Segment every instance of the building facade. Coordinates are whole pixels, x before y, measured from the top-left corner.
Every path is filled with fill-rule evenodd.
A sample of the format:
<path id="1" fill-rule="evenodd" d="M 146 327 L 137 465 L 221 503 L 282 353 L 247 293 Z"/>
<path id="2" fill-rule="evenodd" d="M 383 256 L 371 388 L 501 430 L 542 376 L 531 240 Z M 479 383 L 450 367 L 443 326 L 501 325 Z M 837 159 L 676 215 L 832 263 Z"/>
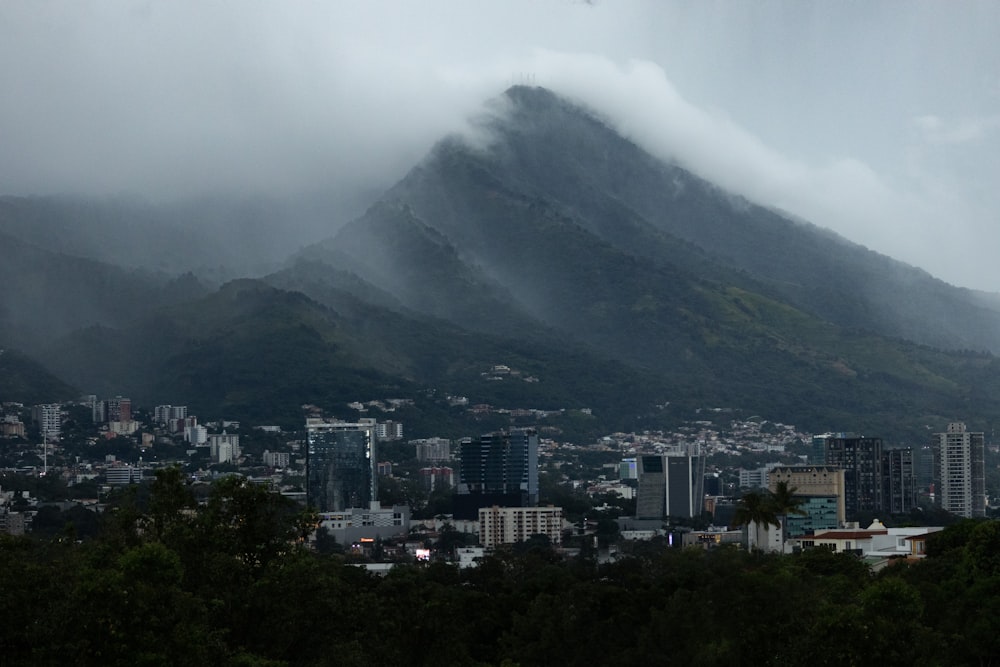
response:
<path id="1" fill-rule="evenodd" d="M 883 490 L 883 444 L 881 438 L 864 437 L 848 434 L 841 434 L 826 438 L 826 465 L 844 469 L 844 493 L 846 517 L 849 521 L 856 519 L 860 513 L 879 513 L 884 511 Z"/>
<path id="2" fill-rule="evenodd" d="M 800 508 L 806 515 L 787 517 L 787 529 L 789 535 L 800 535 L 814 529 L 836 529 L 846 521 L 845 486 L 845 473 L 843 469 L 833 466 L 777 466 L 768 473 L 768 489 L 773 492 L 781 481 L 786 483 L 789 489 L 794 489 L 794 496 L 804 501 Z"/>
<path id="3" fill-rule="evenodd" d="M 43 404 L 32 407 L 32 419 L 38 426 L 41 435 L 45 438 L 59 438 L 61 431 L 61 422 L 62 406 L 59 404 Z"/>
<path id="4" fill-rule="evenodd" d="M 383 508 L 376 500 L 366 508 L 356 507 L 341 511 L 319 513 L 320 526 L 328 531 L 334 539 L 345 546 L 363 540 L 384 539 L 408 535 L 410 527 L 410 508 L 406 506 L 395 506 Z"/>
<path id="5" fill-rule="evenodd" d="M 310 418 L 306 422 L 307 438 L 307 503 L 319 512 L 341 512 L 354 508 L 368 508 L 377 498 L 377 482 L 374 422 L 351 423 Z"/>
<path id="6" fill-rule="evenodd" d="M 546 535 L 552 544 L 560 544 L 562 534 L 562 507 L 493 507 L 479 509 L 480 543 L 487 548 L 494 548 L 503 544 L 511 544 L 526 540 L 534 535 Z"/>
<path id="7" fill-rule="evenodd" d="M 883 452 L 883 493 L 884 511 L 894 514 L 902 514 L 910 511 L 917 506 L 916 499 L 917 495 L 916 470 L 913 451 L 910 447 L 909 448 L 888 449 Z"/>
<path id="8" fill-rule="evenodd" d="M 466 438 L 460 442 L 457 490 L 454 500 L 455 506 L 455 517 L 461 519 L 476 519 L 480 508 L 496 505 L 503 507 L 530 507 L 538 504 L 538 437 L 535 429 L 513 429 L 485 434 L 478 439 Z"/>
<path id="9" fill-rule="evenodd" d="M 444 438 L 430 438 L 410 441 L 415 447 L 415 454 L 418 461 L 435 463 L 449 461 L 451 457 L 451 441 Z"/>
<path id="10" fill-rule="evenodd" d="M 934 434 L 933 452 L 934 456 L 935 502 L 943 509 L 959 516 L 970 518 L 985 516 L 985 497 L 984 434 L 980 432 L 969 432 L 964 423 L 957 422 L 948 424 L 946 432 Z"/>
<path id="11" fill-rule="evenodd" d="M 636 508 L 636 517 L 640 519 L 655 519 L 671 516 L 689 518 L 700 515 L 703 510 L 704 498 L 703 488 L 704 482 L 704 457 L 694 453 L 683 455 L 643 455 L 637 457 L 638 486 Z"/>

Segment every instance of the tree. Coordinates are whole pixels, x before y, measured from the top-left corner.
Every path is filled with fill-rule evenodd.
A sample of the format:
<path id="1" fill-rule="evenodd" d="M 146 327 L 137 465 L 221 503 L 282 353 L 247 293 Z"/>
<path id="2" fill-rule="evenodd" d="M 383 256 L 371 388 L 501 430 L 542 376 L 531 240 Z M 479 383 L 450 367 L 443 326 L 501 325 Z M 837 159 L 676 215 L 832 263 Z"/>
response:
<path id="1" fill-rule="evenodd" d="M 808 514 L 800 508 L 804 501 L 795 495 L 796 487 L 790 487 L 785 479 L 777 482 L 774 489 L 769 495 L 769 500 L 772 505 L 772 510 L 780 522 L 782 551 L 783 553 L 787 536 L 787 517 L 792 514 L 802 516 Z"/>
<path id="2" fill-rule="evenodd" d="M 767 495 L 756 492 L 748 492 L 741 497 L 734 514 L 733 525 L 738 526 L 746 525 L 749 530 L 752 523 L 755 534 L 754 544 L 759 550 L 761 541 L 761 528 L 768 525 L 781 526 L 769 497 Z"/>

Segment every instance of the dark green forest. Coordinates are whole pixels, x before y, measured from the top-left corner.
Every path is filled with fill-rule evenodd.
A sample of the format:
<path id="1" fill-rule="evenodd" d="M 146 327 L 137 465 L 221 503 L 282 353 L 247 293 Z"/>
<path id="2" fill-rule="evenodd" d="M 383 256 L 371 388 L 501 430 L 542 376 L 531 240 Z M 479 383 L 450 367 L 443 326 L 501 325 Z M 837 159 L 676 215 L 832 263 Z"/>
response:
<path id="1" fill-rule="evenodd" d="M 97 537 L 79 541 L 71 524 L 58 538 L 2 537 L 0 545 L 0 663 L 15 665 L 509 665 L 803 665 L 989 665 L 1000 661 L 1000 521 L 965 521 L 931 537 L 927 559 L 912 564 L 898 563 L 874 575 L 858 558 L 818 549 L 786 557 L 733 550 L 670 549 L 655 543 L 638 544 L 613 563 L 599 566 L 588 551 L 565 561 L 544 543 L 515 545 L 464 571 L 444 561 L 400 566 L 380 578 L 346 562 L 344 555 L 316 553 L 303 545 L 312 518 L 281 497 L 234 476 L 216 483 L 204 503 L 196 503 L 178 471 L 166 471 L 146 489 L 121 496 L 103 516 Z"/>

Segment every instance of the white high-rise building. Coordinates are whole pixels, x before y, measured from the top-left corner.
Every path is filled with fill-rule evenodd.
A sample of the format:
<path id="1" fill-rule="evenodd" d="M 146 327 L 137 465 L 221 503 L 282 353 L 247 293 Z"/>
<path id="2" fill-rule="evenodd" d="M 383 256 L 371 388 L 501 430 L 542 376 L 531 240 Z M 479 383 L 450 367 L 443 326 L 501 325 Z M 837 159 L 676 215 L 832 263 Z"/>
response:
<path id="1" fill-rule="evenodd" d="M 221 434 L 212 434 L 208 435 L 208 442 L 210 449 L 210 457 L 214 460 L 220 463 L 239 459 L 241 453 L 238 434 L 227 434 L 225 431 Z"/>
<path id="2" fill-rule="evenodd" d="M 41 435 L 46 438 L 58 438 L 61 431 L 61 422 L 62 406 L 59 404 L 43 404 L 32 407 L 32 416 L 34 421 L 38 424 Z"/>
<path id="3" fill-rule="evenodd" d="M 984 434 L 980 432 L 968 432 L 964 423 L 958 422 L 948 424 L 947 432 L 933 434 L 935 501 L 943 509 L 964 518 L 985 517 L 985 491 Z"/>

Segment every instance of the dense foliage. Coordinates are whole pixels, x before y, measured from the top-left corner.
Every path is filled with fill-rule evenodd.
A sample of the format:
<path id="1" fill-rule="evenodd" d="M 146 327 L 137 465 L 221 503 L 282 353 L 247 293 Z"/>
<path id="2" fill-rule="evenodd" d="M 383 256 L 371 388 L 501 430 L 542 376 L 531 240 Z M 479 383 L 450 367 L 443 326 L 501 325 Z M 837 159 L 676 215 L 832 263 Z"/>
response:
<path id="1" fill-rule="evenodd" d="M 586 554 L 564 562 L 543 543 L 531 543 L 489 557 L 477 568 L 462 570 L 445 563 L 400 566 L 381 578 L 345 563 L 343 556 L 317 554 L 300 543 L 309 519 L 276 496 L 233 477 L 217 484 L 204 505 L 196 504 L 177 472 L 161 473 L 146 496 L 126 497 L 105 516 L 98 538 L 79 542 L 69 528 L 57 539 L 3 538 L 0 542 L 0 651 L 4 664 L 221 665 L 515 665 L 566 664 L 723 665 L 872 664 L 886 665 L 987 664 L 1000 659 L 1000 615 L 994 613 L 1000 581 L 1000 522 L 964 522 L 939 534 L 929 545 L 929 558 L 911 565 L 897 564 L 874 576 L 856 557 L 817 550 L 780 558 L 726 548 L 714 551 L 670 549 L 655 543 L 637 545 L 613 564 L 599 565 Z"/>

